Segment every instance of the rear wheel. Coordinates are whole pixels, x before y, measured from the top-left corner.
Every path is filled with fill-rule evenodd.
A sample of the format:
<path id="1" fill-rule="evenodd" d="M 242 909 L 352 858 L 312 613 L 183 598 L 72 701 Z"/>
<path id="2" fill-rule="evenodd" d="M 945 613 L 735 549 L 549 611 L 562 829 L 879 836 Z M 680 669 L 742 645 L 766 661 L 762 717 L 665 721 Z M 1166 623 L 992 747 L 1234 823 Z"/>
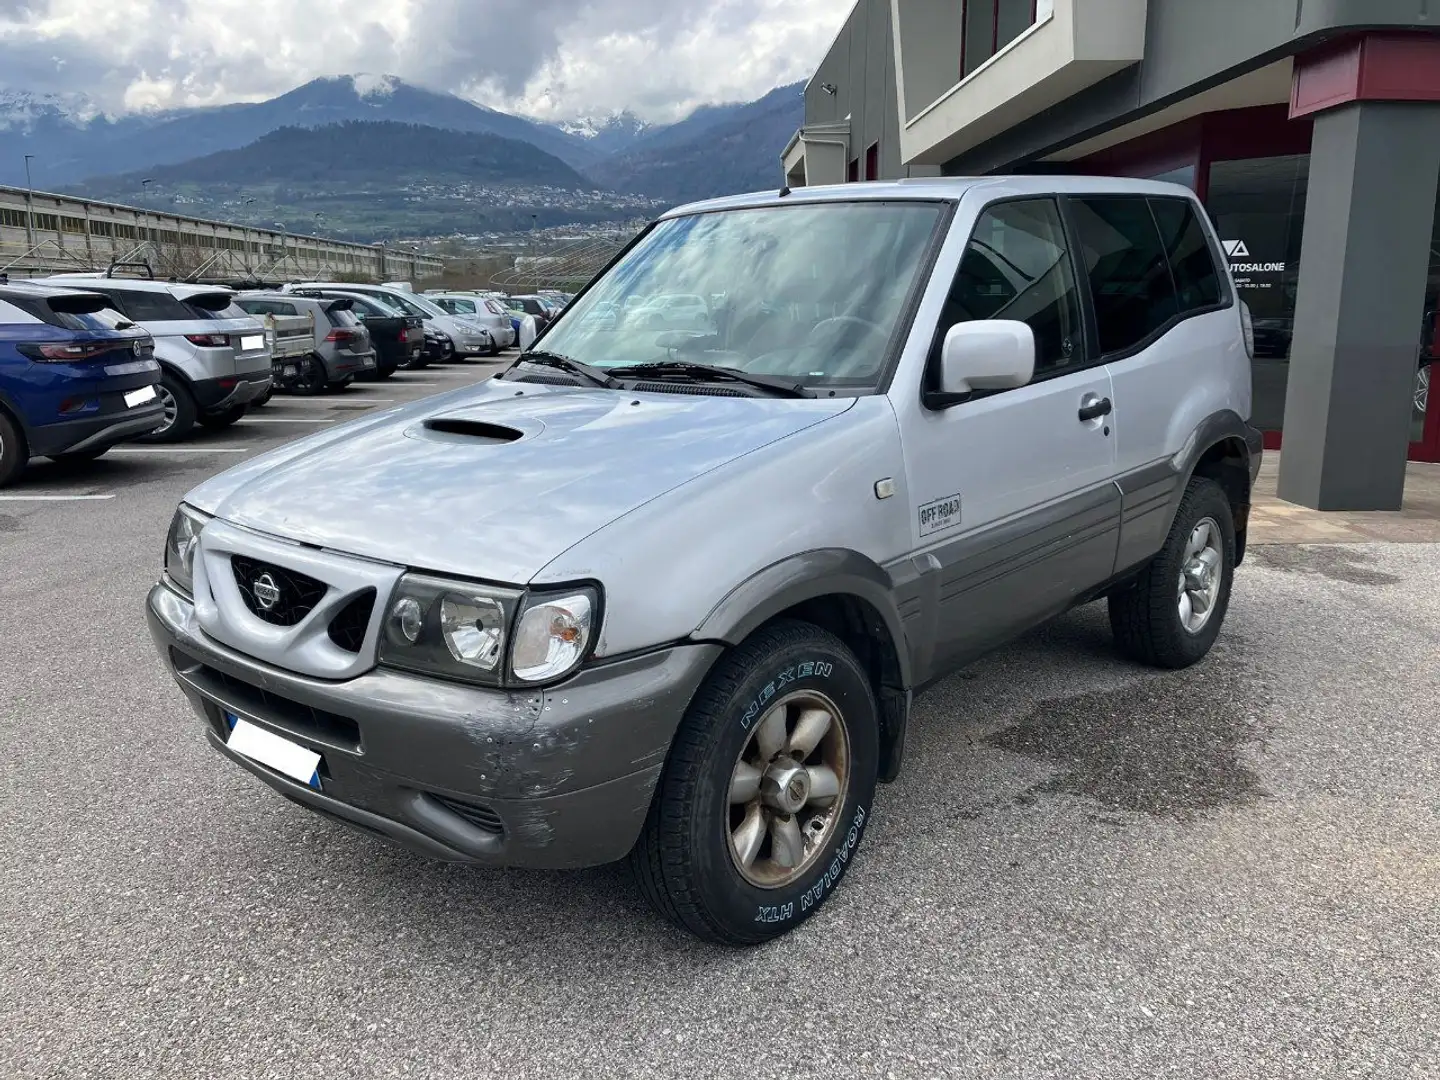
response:
<path id="1" fill-rule="evenodd" d="M 28 462 L 28 448 L 18 426 L 4 411 L 0 409 L 0 487 L 4 487 L 16 477 Z"/>
<path id="2" fill-rule="evenodd" d="M 199 418 L 200 425 L 207 430 L 222 430 L 231 426 L 240 420 L 247 413 L 248 405 L 238 405 L 218 413 L 204 415 Z"/>
<path id="3" fill-rule="evenodd" d="M 164 412 L 161 425 L 152 432 L 143 437 L 141 441 L 163 443 L 179 441 L 190 433 L 196 422 L 198 410 L 191 392 L 181 379 L 169 371 L 165 371 L 157 388 Z"/>
<path id="4" fill-rule="evenodd" d="M 1231 504 L 1223 489 L 1213 480 L 1199 476 L 1190 480 L 1165 545 L 1130 590 L 1110 596 L 1109 615 L 1117 646 L 1127 657 L 1156 668 L 1179 669 L 1195 664 L 1207 655 L 1219 634 L 1228 608 L 1235 564 L 1236 540 Z"/>
<path id="5" fill-rule="evenodd" d="M 868 819 L 878 771 L 878 708 L 869 680 L 853 654 L 835 636 L 806 623 L 783 621 L 766 626 L 721 660 L 699 691 L 683 719 L 631 862 L 643 893 L 660 914 L 702 939 L 729 945 L 756 944 L 782 935 L 817 911 L 842 878 Z"/>
<path id="6" fill-rule="evenodd" d="M 303 396 L 311 396 L 324 393 L 330 384 L 323 361 L 318 356 L 310 355 L 299 360 L 297 365 L 299 373 L 294 389 L 295 394 Z"/>

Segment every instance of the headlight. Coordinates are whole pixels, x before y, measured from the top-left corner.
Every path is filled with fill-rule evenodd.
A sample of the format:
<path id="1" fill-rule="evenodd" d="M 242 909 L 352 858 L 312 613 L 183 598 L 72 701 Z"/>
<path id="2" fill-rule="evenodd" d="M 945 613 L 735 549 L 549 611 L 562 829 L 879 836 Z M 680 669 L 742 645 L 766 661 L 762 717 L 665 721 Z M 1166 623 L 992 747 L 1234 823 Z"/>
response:
<path id="1" fill-rule="evenodd" d="M 523 596 L 522 592 L 416 575 L 403 576 L 391 599 L 380 644 L 380 661 L 389 666 L 499 686 L 502 681 L 510 628 Z"/>
<path id="2" fill-rule="evenodd" d="M 598 604 L 594 593 L 586 590 L 559 597 L 548 596 L 528 597 L 520 591 L 410 574 L 401 579 L 390 601 L 380 645 L 379 661 L 387 666 L 493 686 L 515 681 L 531 684 L 553 681 L 567 674 L 584 659 L 593 636 L 593 615 Z"/>
<path id="3" fill-rule="evenodd" d="M 593 636 L 594 597 L 588 590 L 559 598 L 531 597 L 522 614 L 516 631 L 511 668 L 517 680 L 530 683 L 551 681 L 569 673 L 584 659 Z"/>
<path id="4" fill-rule="evenodd" d="M 164 560 L 164 570 L 171 582 L 187 596 L 193 596 L 193 568 L 201 530 L 210 517 L 182 503 L 174 515 L 167 537 Z"/>

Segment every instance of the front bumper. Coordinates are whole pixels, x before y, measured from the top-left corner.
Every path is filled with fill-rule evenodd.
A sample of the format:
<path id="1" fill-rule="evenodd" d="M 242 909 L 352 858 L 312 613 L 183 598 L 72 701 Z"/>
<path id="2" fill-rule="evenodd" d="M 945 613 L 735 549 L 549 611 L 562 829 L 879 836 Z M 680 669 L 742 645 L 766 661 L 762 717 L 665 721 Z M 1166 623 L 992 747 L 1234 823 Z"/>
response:
<path id="1" fill-rule="evenodd" d="M 613 862 L 627 855 L 640 831 L 679 720 L 720 649 L 712 645 L 679 646 L 588 669 L 557 688 L 520 692 L 481 689 L 379 668 L 346 682 L 321 681 L 260 663 L 210 639 L 199 629 L 191 603 L 162 583 L 149 594 L 147 609 L 151 633 L 169 669 L 205 724 L 212 746 L 292 800 L 437 859 L 497 866 L 572 868 Z M 226 747 L 226 710 L 322 755 L 320 792 L 237 755 Z"/>

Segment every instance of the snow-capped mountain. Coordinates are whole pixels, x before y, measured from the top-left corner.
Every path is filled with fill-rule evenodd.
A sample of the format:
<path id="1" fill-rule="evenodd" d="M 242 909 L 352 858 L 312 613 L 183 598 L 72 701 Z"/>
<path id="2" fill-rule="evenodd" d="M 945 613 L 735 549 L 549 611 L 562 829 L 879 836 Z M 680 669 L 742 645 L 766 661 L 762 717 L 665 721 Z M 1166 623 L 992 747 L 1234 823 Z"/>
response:
<path id="1" fill-rule="evenodd" d="M 95 103 L 82 94 L 38 94 L 23 90 L 0 88 L 0 131 L 30 132 L 48 125 L 61 125 L 79 128 L 87 125 L 101 115 L 101 111 Z"/>
<path id="2" fill-rule="evenodd" d="M 602 149 L 551 126 L 480 106 L 452 94 L 426 90 L 385 74 L 356 74 L 316 79 L 268 101 L 125 115 L 111 120 L 83 101 L 11 91 L 0 97 L 0 183 L 24 184 L 23 156 L 31 154 L 35 187 L 50 190 L 98 175 L 110 175 L 177 163 L 220 151 L 237 149 L 285 126 L 310 128 L 349 121 L 392 121 L 471 133 L 487 133 L 528 142 L 578 168 L 602 158 Z"/>
<path id="3" fill-rule="evenodd" d="M 585 116 L 554 125 L 567 135 L 584 140 L 604 154 L 614 153 L 626 149 L 638 139 L 654 129 L 652 125 L 626 110 L 599 117 Z"/>

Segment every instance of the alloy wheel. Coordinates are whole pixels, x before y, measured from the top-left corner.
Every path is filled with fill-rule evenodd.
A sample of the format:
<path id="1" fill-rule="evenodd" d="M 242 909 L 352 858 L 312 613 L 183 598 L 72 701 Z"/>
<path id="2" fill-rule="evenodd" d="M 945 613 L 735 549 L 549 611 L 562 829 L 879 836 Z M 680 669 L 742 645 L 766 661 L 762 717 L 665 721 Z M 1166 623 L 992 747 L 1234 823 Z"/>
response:
<path id="1" fill-rule="evenodd" d="M 1414 395 L 1414 407 L 1416 412 L 1422 415 L 1426 415 L 1428 408 L 1428 394 L 1430 383 L 1430 365 L 1418 369 Z"/>
<path id="2" fill-rule="evenodd" d="M 172 392 L 162 383 L 157 386 L 158 394 L 163 407 L 163 423 L 150 434 L 161 435 L 169 431 L 176 423 L 178 416 L 178 404 Z"/>
<path id="3" fill-rule="evenodd" d="M 825 848 L 842 815 L 850 772 L 850 739 L 840 710 L 826 696 L 807 690 L 787 695 L 771 707 L 757 723 L 735 763 L 728 790 L 727 844 L 735 868 L 751 884 L 761 888 L 780 888 L 804 873 Z"/>
<path id="4" fill-rule="evenodd" d="M 1182 562 L 1177 591 L 1178 611 L 1182 626 L 1191 634 L 1199 634 L 1209 621 L 1219 597 L 1223 579 L 1223 562 L 1222 535 L 1218 522 L 1207 516 L 1196 524 L 1187 543 Z"/>

